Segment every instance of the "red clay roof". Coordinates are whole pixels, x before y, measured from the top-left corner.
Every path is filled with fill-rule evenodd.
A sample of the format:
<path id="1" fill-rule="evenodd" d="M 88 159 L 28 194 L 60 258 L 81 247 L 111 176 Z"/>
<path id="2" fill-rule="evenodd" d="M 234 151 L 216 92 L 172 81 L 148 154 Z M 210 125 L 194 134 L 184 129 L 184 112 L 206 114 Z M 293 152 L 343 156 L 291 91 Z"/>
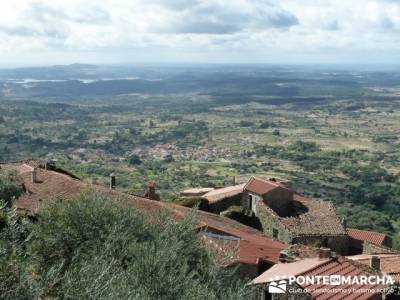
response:
<path id="1" fill-rule="evenodd" d="M 360 255 L 348 256 L 349 259 L 353 260 L 366 265 L 370 265 L 370 261 L 372 256 L 378 256 L 380 259 L 380 267 L 381 271 L 392 276 L 392 277 L 395 281 L 400 282 L 400 254 L 381 254 L 369 255 L 364 254 Z"/>
<path id="2" fill-rule="evenodd" d="M 277 188 L 286 188 L 284 187 L 278 183 L 270 180 L 266 180 L 254 177 L 252 177 L 245 186 L 244 189 L 245 190 L 262 196 L 273 190 Z"/>
<path id="3" fill-rule="evenodd" d="M 378 296 L 380 296 L 380 293 L 374 293 L 362 292 L 362 290 L 375 289 L 381 289 L 385 288 L 385 285 L 375 285 L 361 284 L 359 285 L 342 285 L 334 286 L 334 288 L 345 289 L 352 288 L 354 292 L 350 294 L 344 294 L 339 291 L 335 293 L 329 294 L 322 292 L 312 292 L 317 289 L 326 288 L 332 288 L 332 286 L 320 285 L 305 285 L 301 287 L 311 290 L 311 294 L 315 300 L 330 299 L 330 300 L 353 299 L 373 299 Z M 333 275 L 350 276 L 360 276 L 367 275 L 372 273 L 365 270 L 348 259 L 341 257 L 340 258 L 331 260 L 327 263 L 305 273 L 303 275 L 307 276 L 318 275 L 329 276 Z"/>
<path id="4" fill-rule="evenodd" d="M 17 209 L 35 212 L 41 208 L 45 203 L 57 197 L 69 199 L 77 196 L 83 190 L 90 188 L 94 189 L 95 191 L 118 197 L 123 197 L 129 200 L 128 205 L 142 210 L 150 215 L 154 215 L 162 209 L 169 209 L 171 216 L 175 219 L 180 219 L 193 211 L 191 209 L 170 203 L 159 201 L 154 201 L 144 198 L 123 193 L 116 190 L 111 190 L 105 187 L 84 182 L 67 174 L 38 168 L 37 173 L 38 183 L 32 183 L 31 178 L 32 162 L 25 163 L 19 162 L 18 163 L 0 164 L 0 168 L 15 169 L 21 177 L 25 186 L 27 192 L 22 195 L 16 202 Z M 278 262 L 280 251 L 286 248 L 285 244 L 281 242 L 272 240 L 267 237 L 262 233 L 252 228 L 225 217 L 201 211 L 197 212 L 199 220 L 199 228 L 208 229 L 206 228 L 215 229 L 240 238 L 239 253 L 238 261 L 243 263 L 256 264 L 259 259 L 265 260 L 274 263 Z"/>
<path id="5" fill-rule="evenodd" d="M 362 230 L 351 228 L 347 228 L 347 232 L 349 236 L 353 239 L 361 241 L 365 241 L 378 245 L 383 245 L 385 240 L 388 236 L 386 234 L 377 232 Z"/>
<path id="6" fill-rule="evenodd" d="M 316 257 L 314 258 L 307 258 L 297 261 L 289 263 L 280 263 L 275 265 L 256 278 L 251 282 L 254 284 L 258 284 L 267 283 L 273 281 L 275 281 L 277 277 L 280 278 L 287 278 L 290 276 L 298 276 L 308 271 L 326 263 L 331 259 L 321 259 Z"/>
<path id="7" fill-rule="evenodd" d="M 348 276 L 362 276 L 373 274 L 372 271 L 357 264 L 343 257 L 339 257 L 322 261 L 317 259 L 307 259 L 297 262 L 285 264 L 277 264 L 252 281 L 255 284 L 267 283 L 276 280 L 275 276 L 286 276 L 286 278 L 290 276 L 329 276 L 333 275 Z M 323 300 L 327 299 L 332 300 L 351 300 L 355 299 L 359 300 L 376 299 L 380 299 L 380 293 L 376 292 L 372 293 L 367 290 L 376 290 L 385 288 L 385 285 L 370 285 L 366 284 L 352 285 L 319 285 L 315 284 L 313 285 L 304 283 L 301 287 L 309 290 L 312 297 L 317 300 Z M 342 293 L 340 289 L 344 290 L 352 288 L 353 292 L 351 293 Z M 329 292 L 321 291 L 328 288 Z"/>
<path id="8" fill-rule="evenodd" d="M 245 185 L 246 184 L 240 184 L 238 185 L 225 187 L 213 190 L 208 192 L 201 197 L 203 197 L 207 199 L 209 203 L 213 203 L 218 202 L 227 198 L 233 197 L 242 193 L 243 193 L 243 189 Z"/>

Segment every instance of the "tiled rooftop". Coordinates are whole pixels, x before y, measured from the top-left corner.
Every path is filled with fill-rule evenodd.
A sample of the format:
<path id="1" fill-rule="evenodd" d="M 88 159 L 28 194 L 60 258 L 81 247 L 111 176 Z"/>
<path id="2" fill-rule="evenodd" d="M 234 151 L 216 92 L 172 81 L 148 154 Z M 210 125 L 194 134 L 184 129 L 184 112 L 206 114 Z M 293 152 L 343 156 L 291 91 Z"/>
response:
<path id="1" fill-rule="evenodd" d="M 355 276 L 372 275 L 373 271 L 366 267 L 357 264 L 352 261 L 342 257 L 323 260 L 317 258 L 311 259 L 306 259 L 292 263 L 282 264 L 277 264 L 253 280 L 253 284 L 258 284 L 267 283 L 274 280 L 275 276 L 309 276 L 329 276 L 333 275 L 350 276 Z M 385 285 L 370 285 L 366 284 L 352 285 L 351 286 L 342 284 L 333 286 L 320 284 L 320 285 L 315 284 L 313 285 L 305 283 L 301 287 L 309 290 L 314 300 L 330 299 L 331 300 L 354 300 L 381 299 L 380 294 L 376 292 L 372 293 L 367 290 L 376 290 L 385 288 Z M 352 287 L 352 293 L 345 293 L 341 292 L 341 289 L 345 290 Z M 330 290 L 330 292 L 320 291 L 325 288 Z"/>
<path id="2" fill-rule="evenodd" d="M 213 190 L 203 195 L 203 197 L 207 199 L 209 203 L 214 203 L 230 197 L 233 197 L 242 193 L 244 188 L 245 184 L 239 184 L 241 185 L 230 186 Z"/>
<path id="3" fill-rule="evenodd" d="M 294 194 L 294 201 L 300 204 L 306 208 L 305 212 L 296 216 L 286 217 L 279 217 L 281 222 L 289 232 L 291 232 L 294 236 L 311 235 L 345 235 L 346 231 L 337 214 L 334 205 L 330 202 L 306 198 L 297 194 Z M 271 213 L 275 213 L 272 210 L 271 208 Z"/>
<path id="4" fill-rule="evenodd" d="M 371 255 L 361 254 L 363 255 L 348 256 L 348 259 L 350 259 L 369 266 L 372 255 L 373 256 L 378 256 L 380 259 L 380 268 L 382 272 L 392 276 L 392 277 L 395 281 L 400 282 L 400 254 L 387 254 Z"/>
<path id="5" fill-rule="evenodd" d="M 290 263 L 280 263 L 275 265 L 256 278 L 251 283 L 256 284 L 268 283 L 276 280 L 276 278 L 283 278 L 283 277 L 287 278 L 291 276 L 298 276 L 323 264 L 327 263 L 331 259 L 310 258 L 306 258 L 301 260 Z"/>
<path id="6" fill-rule="evenodd" d="M 198 188 L 193 188 L 187 189 L 181 192 L 182 195 L 204 195 L 204 194 L 214 190 L 214 188 L 210 187 L 202 187 Z"/>
<path id="7" fill-rule="evenodd" d="M 170 213 L 171 217 L 178 219 L 182 218 L 191 212 L 191 209 L 170 203 L 166 202 L 154 201 L 144 198 L 131 195 L 97 185 L 84 182 L 64 171 L 58 169 L 58 171 L 46 170 L 41 167 L 40 163 L 29 161 L 4 164 L 0 165 L 1 168 L 12 169 L 16 170 L 21 177 L 27 192 L 22 195 L 16 202 L 17 209 L 35 212 L 41 208 L 45 203 L 55 198 L 60 197 L 68 199 L 77 196 L 82 190 L 89 189 L 93 189 L 98 192 L 128 199 L 128 205 L 140 209 L 149 215 L 153 215 L 162 209 L 167 209 Z M 273 241 L 260 232 L 254 229 L 227 218 L 217 215 L 201 211 L 197 211 L 199 222 L 198 228 L 212 228 L 240 238 L 238 253 L 238 261 L 245 263 L 254 264 L 260 259 L 275 263 L 279 261 L 279 252 L 287 246 L 279 241 Z M 32 183 L 31 176 L 32 166 L 39 167 L 37 170 L 38 183 Z"/>
<path id="8" fill-rule="evenodd" d="M 245 190 L 262 196 L 275 189 L 280 187 L 285 189 L 287 188 L 282 185 L 281 185 L 277 182 L 276 182 L 269 180 L 265 180 L 260 178 L 252 177 L 245 186 L 244 188 Z"/>
<path id="9" fill-rule="evenodd" d="M 383 245 L 385 240 L 388 236 L 386 234 L 377 232 L 362 230 L 351 228 L 347 228 L 347 232 L 349 236 L 350 237 L 356 240 L 362 241 L 366 241 L 376 245 Z"/>

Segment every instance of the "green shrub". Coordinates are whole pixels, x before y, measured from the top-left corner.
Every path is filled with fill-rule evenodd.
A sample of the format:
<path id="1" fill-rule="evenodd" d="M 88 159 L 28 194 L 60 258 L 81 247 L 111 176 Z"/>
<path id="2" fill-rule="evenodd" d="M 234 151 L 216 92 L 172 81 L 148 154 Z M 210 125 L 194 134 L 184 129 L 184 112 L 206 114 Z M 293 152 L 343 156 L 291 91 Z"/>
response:
<path id="1" fill-rule="evenodd" d="M 291 144 L 288 148 L 289 150 L 301 152 L 313 152 L 320 151 L 320 149 L 319 145 L 314 142 L 296 141 L 295 143 Z"/>
<path id="2" fill-rule="evenodd" d="M 23 190 L 21 186 L 18 182 L 17 176 L 15 172 L 6 170 L 1 170 L 0 168 L 0 200 L 4 201 L 8 206 L 10 206 L 15 198 L 17 198 L 22 194 Z"/>
<path id="3" fill-rule="evenodd" d="M 197 218 L 193 215 L 179 222 L 172 220 L 166 211 L 152 217 L 151 222 L 135 209 L 130 208 L 126 200 L 111 198 L 91 192 L 86 192 L 74 201 L 56 202 L 41 212 L 36 223 L 30 224 L 15 222 L 0 233 L 0 294 L 4 299 L 159 299 L 242 299 L 250 297 L 251 292 L 233 271 L 220 269 L 214 262 L 211 255 L 203 247 L 193 227 Z M 15 238 L 23 236 L 27 229 L 31 232 L 23 238 Z"/>
<path id="4" fill-rule="evenodd" d="M 129 164 L 132 165 L 140 165 L 142 162 L 139 156 L 135 154 L 133 155 L 131 155 L 128 159 Z"/>

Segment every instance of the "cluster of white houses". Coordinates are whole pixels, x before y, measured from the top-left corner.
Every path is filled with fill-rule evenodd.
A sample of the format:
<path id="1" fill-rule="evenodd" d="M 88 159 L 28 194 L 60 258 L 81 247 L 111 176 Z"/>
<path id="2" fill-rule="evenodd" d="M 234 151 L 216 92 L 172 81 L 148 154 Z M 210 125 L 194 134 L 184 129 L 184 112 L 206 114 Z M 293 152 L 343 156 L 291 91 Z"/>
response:
<path id="1" fill-rule="evenodd" d="M 330 287 L 323 284 L 309 285 L 293 284 L 293 288 L 278 294 L 272 293 L 270 287 L 277 284 L 274 280 L 279 277 L 314 275 L 343 275 L 350 274 L 355 276 L 390 275 L 396 283 L 400 278 L 400 253 L 390 248 L 391 244 L 390 238 L 384 234 L 347 228 L 337 214 L 335 208 L 331 203 L 303 197 L 289 188 L 288 184 L 271 179 L 251 178 L 248 182 L 238 185 L 219 188 L 199 188 L 187 190 L 182 193 L 185 197 L 201 197 L 207 200 L 209 211 L 198 211 L 199 221 L 195 228 L 205 245 L 221 252 L 221 266 L 238 266 L 241 274 L 257 287 L 257 299 L 265 299 L 397 299 L 396 288 L 391 284 L 365 284 L 337 285 L 334 292 L 320 292 Z M 111 177 L 110 188 L 101 186 L 93 182 L 82 180 L 66 171 L 41 161 L 21 161 L 0 164 L 0 168 L 16 170 L 25 192 L 14 202 L 17 210 L 34 214 L 54 198 L 74 199 L 83 189 L 91 189 L 112 196 L 126 198 L 131 206 L 151 216 L 161 210 L 168 210 L 172 219 L 179 220 L 189 213 L 192 209 L 159 200 L 153 182 L 142 197 L 129 194 L 119 190 L 115 180 L 115 175 Z M 262 232 L 220 214 L 232 206 L 241 206 L 248 216 L 253 216 L 260 221 Z M 341 292 L 351 288 L 353 292 Z M 277 282 L 287 287 L 286 283 Z"/>

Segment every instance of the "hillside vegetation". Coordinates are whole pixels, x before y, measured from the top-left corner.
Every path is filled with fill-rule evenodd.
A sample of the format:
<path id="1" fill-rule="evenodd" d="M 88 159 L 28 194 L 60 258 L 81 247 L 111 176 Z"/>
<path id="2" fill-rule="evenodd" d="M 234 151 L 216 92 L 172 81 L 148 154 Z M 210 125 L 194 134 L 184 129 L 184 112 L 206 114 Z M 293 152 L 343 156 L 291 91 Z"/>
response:
<path id="1" fill-rule="evenodd" d="M 23 78 L 24 73 L 43 79 L 53 78 L 68 81 L 63 83 L 41 81 L 25 84 L 7 81 L 0 104 L 0 161 L 32 158 L 55 160 L 56 164 L 86 179 L 96 178 L 99 183 L 107 185 L 110 173 L 116 173 L 118 189 L 128 191 L 145 189 L 149 181 L 155 181 L 163 200 L 179 199 L 179 192 L 186 187 L 221 186 L 244 181 L 254 175 L 290 180 L 298 191 L 306 196 L 333 201 L 350 227 L 385 232 L 397 239 L 400 231 L 400 193 L 399 189 L 400 159 L 400 100 L 399 71 L 384 72 L 363 70 L 350 71 L 294 67 L 248 66 L 151 68 L 145 69 L 126 66 L 120 70 L 78 65 L 52 69 L 33 69 L 3 72 L 1 77 Z M 88 79 L 81 69 L 89 69 L 97 81 L 89 84 L 68 82 L 73 77 Z M 116 79 L 134 76 L 150 80 L 137 88 L 141 81 L 129 82 Z M 98 81 L 103 77 L 114 79 L 109 82 Z M 109 93 L 91 94 L 107 88 Z"/>

